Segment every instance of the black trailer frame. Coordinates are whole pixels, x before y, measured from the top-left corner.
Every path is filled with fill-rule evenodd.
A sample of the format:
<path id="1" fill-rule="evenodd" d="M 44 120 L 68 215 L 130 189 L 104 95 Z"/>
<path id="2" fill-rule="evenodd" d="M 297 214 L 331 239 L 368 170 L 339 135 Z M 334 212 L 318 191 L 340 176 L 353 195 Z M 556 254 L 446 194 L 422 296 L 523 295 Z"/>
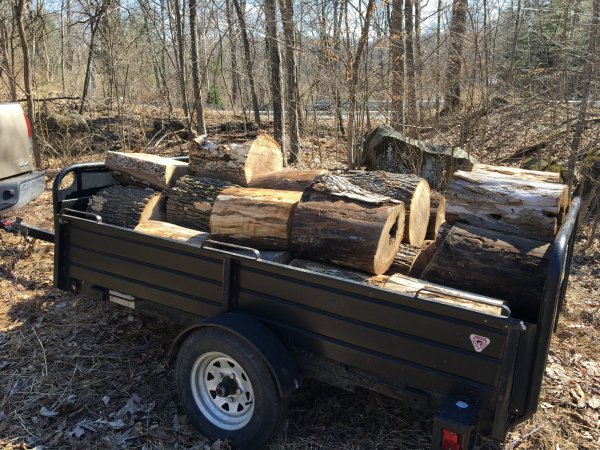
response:
<path id="1" fill-rule="evenodd" d="M 475 433 L 503 442 L 510 427 L 531 417 L 536 412 L 552 333 L 556 326 L 565 295 L 572 256 L 580 201 L 575 198 L 551 249 L 547 280 L 536 323 L 529 323 L 512 316 L 494 316 L 459 307 L 402 295 L 379 288 L 262 260 L 255 250 L 208 241 L 201 247 L 139 233 L 104 223 L 99 216 L 85 212 L 89 197 L 100 189 L 118 183 L 102 163 L 73 165 L 60 172 L 54 181 L 53 192 L 55 230 L 54 283 L 59 289 L 99 292 L 107 296 L 114 291 L 125 295 L 140 312 L 169 319 L 183 326 L 184 330 L 174 344 L 174 353 L 182 340 L 193 330 L 208 324 L 232 329 L 244 337 L 264 354 L 282 395 L 286 396 L 299 386 L 294 363 L 307 373 L 313 364 L 325 364 L 333 368 L 327 382 L 340 386 L 363 386 L 402 400 L 415 408 L 434 411 L 433 449 L 441 449 L 446 429 L 463 436 L 460 449 L 473 445 Z M 489 346 L 477 352 L 470 338 L 474 335 L 489 339 Z M 286 354 L 264 342 L 269 340 L 265 333 L 273 333 L 286 350 Z M 68 176 L 73 178 L 70 187 L 60 187 Z"/>

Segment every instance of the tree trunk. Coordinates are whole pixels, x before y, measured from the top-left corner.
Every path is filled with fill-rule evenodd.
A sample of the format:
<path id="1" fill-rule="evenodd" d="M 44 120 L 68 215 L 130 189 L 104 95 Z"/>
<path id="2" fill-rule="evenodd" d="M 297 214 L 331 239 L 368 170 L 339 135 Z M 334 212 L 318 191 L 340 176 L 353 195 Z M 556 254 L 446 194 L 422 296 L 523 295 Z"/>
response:
<path id="1" fill-rule="evenodd" d="M 371 193 L 354 185 L 344 178 L 325 174 L 305 190 L 293 216 L 291 246 L 292 253 L 297 257 L 325 261 L 375 274 L 381 274 L 388 270 L 396 255 L 402 239 L 404 224 L 404 205 L 386 197 Z"/>
<path id="2" fill-rule="evenodd" d="M 148 220 L 137 225 L 134 229 L 134 231 L 141 233 L 168 239 L 180 241 L 190 245 L 201 246 L 206 240 L 210 238 L 210 234 L 208 233 L 182 227 L 171 223 L 154 220 Z"/>
<path id="3" fill-rule="evenodd" d="M 451 224 L 459 222 L 548 242 L 552 241 L 557 231 L 557 224 L 568 206 L 568 188 L 564 185 L 523 180 L 493 175 L 457 171 L 454 175 L 454 180 L 446 191 L 446 220 Z"/>
<path id="4" fill-rule="evenodd" d="M 445 211 L 446 201 L 444 195 L 432 190 L 430 198 L 430 213 L 426 236 L 426 239 L 431 240 L 435 240 L 437 237 L 439 228 L 445 221 Z"/>
<path id="5" fill-rule="evenodd" d="M 207 232 L 210 230 L 209 225 L 210 215 L 215 201 L 217 197 L 224 188 L 235 186 L 228 182 L 207 178 L 190 176 L 188 175 L 179 179 L 169 193 L 166 207 L 167 217 L 168 221 L 181 226 Z"/>
<path id="6" fill-rule="evenodd" d="M 548 263 L 550 244 L 543 242 L 466 225 L 453 227 L 422 275 L 424 279 L 452 287 L 458 288 L 508 301 L 513 316 L 531 322 L 536 322 L 543 295 Z"/>
<path id="7" fill-rule="evenodd" d="M 423 122 L 422 111 L 422 105 L 425 100 L 422 92 L 423 76 L 422 67 L 423 69 L 423 56 L 421 46 L 421 0 L 414 0 L 414 26 L 415 34 L 414 38 L 415 50 L 414 54 L 415 64 L 415 70 L 416 78 L 415 83 L 416 103 L 416 114 L 418 118 L 418 122 L 415 123 L 419 125 Z M 419 131 L 417 128 L 415 135 L 419 137 Z M 429 99 L 427 99 L 427 105 L 429 105 Z"/>
<path id="8" fill-rule="evenodd" d="M 478 173 L 483 175 L 488 174 L 495 174 L 518 179 L 542 182 L 555 183 L 560 183 L 560 173 L 540 171 L 529 170 L 503 166 L 496 166 L 478 163 L 475 163 L 472 170 L 473 173 Z"/>
<path id="9" fill-rule="evenodd" d="M 185 44 L 183 34 L 183 29 L 182 10 L 180 4 L 180 0 L 173 0 L 174 4 L 175 16 L 176 40 L 176 55 L 178 67 L 177 69 L 179 80 L 179 86 L 182 99 L 182 107 L 185 119 L 186 130 L 189 138 L 193 136 L 191 128 L 191 118 L 188 101 L 185 72 Z"/>
<path id="10" fill-rule="evenodd" d="M 92 196 L 89 202 L 88 208 L 88 212 L 95 213 L 101 216 L 103 222 L 128 228 L 135 228 L 138 224 L 147 220 L 164 220 L 164 208 L 166 201 L 166 196 L 154 190 L 128 186 L 115 185 L 105 189 Z"/>
<path id="11" fill-rule="evenodd" d="M 298 161 L 300 154 L 299 121 L 299 91 L 295 49 L 296 45 L 296 37 L 294 19 L 294 0 L 279 0 L 285 41 L 285 54 L 287 86 L 287 96 L 286 103 L 287 107 L 288 131 L 290 143 L 289 148 L 289 163 L 293 163 Z"/>
<path id="12" fill-rule="evenodd" d="M 323 169 L 306 170 L 288 169 L 284 169 L 281 171 L 264 175 L 259 177 L 255 177 L 249 184 L 249 187 L 272 189 L 296 191 L 304 191 L 308 186 L 314 182 L 316 178 L 327 173 L 327 171 Z"/>
<path id="13" fill-rule="evenodd" d="M 232 108 L 234 115 L 236 112 L 236 106 L 238 103 L 238 97 L 240 97 L 240 85 L 237 58 L 237 53 L 236 49 L 237 45 L 236 31 L 234 27 L 232 0 L 226 0 L 226 16 L 228 27 L 229 46 L 230 50 L 231 68 L 232 99 Z"/>
<path id="14" fill-rule="evenodd" d="M 402 131 L 404 130 L 404 67 L 404 42 L 403 37 L 404 33 L 403 20 L 403 0 L 393 0 L 390 27 L 392 83 L 391 89 L 392 101 L 392 115 L 391 124 L 393 128 Z"/>
<path id="15" fill-rule="evenodd" d="M 188 164 L 184 162 L 151 154 L 135 153 L 126 153 L 109 151 L 106 156 L 105 161 L 105 166 L 117 173 L 117 178 L 125 184 L 144 185 L 157 189 L 168 189 L 173 186 L 176 180 L 188 173 Z"/>
<path id="16" fill-rule="evenodd" d="M 280 171 L 283 166 L 281 150 L 275 141 L 267 135 L 260 135 L 255 139 L 239 143 L 233 142 L 220 144 L 206 141 L 203 145 L 195 145 L 190 148 L 189 157 L 190 171 L 192 175 L 208 177 L 228 181 L 246 187 L 254 178 Z"/>
<path id="17" fill-rule="evenodd" d="M 243 10 L 240 4 L 240 0 L 232 0 L 237 14 L 243 44 L 245 61 L 246 72 L 250 89 L 254 114 L 254 120 L 259 126 L 261 125 L 260 112 L 253 71 L 253 61 L 251 55 L 250 44 Z"/>
<path id="18" fill-rule="evenodd" d="M 416 137 L 416 127 L 418 123 L 416 95 L 415 68 L 413 38 L 413 0 L 404 0 L 405 4 L 405 46 L 406 68 L 406 99 L 407 97 L 405 122 L 408 127 L 408 135 L 411 137 Z"/>
<path id="19" fill-rule="evenodd" d="M 27 116 L 30 126 L 34 160 L 36 168 L 41 169 L 42 160 L 40 150 L 37 141 L 37 137 L 35 132 L 34 109 L 31 88 L 31 63 L 29 55 L 29 51 L 24 24 L 25 11 L 28 0 L 17 0 L 15 14 L 17 25 L 23 56 L 23 82 L 24 92 L 26 96 L 27 104 Z"/>
<path id="20" fill-rule="evenodd" d="M 223 190 L 216 199 L 210 217 L 210 231 L 213 239 L 266 250 L 285 250 L 289 248 L 290 228 L 293 213 L 302 195 L 300 192 L 265 189 L 231 187 Z"/>
<path id="21" fill-rule="evenodd" d="M 378 171 L 354 171 L 343 175 L 354 184 L 366 190 L 404 202 L 406 215 L 403 242 L 420 247 L 425 239 L 430 213 L 430 191 L 427 181 L 414 175 L 393 173 Z"/>
<path id="22" fill-rule="evenodd" d="M 277 23 L 277 19 L 276 0 L 265 0 L 264 5 L 266 29 L 266 39 L 267 47 L 270 59 L 270 70 L 271 92 L 273 105 L 274 135 L 275 139 L 280 146 L 284 157 L 286 149 L 285 136 L 285 120 L 283 108 L 283 91 L 281 71 L 281 60 L 280 56 Z"/>
<path id="23" fill-rule="evenodd" d="M 452 19 L 449 30 L 450 40 L 446 73 L 446 85 L 443 112 L 452 112 L 460 107 L 461 97 L 461 78 L 462 54 L 464 43 L 464 37 L 466 26 L 466 19 L 468 4 L 467 0 L 453 0 L 452 15 Z"/>
<path id="24" fill-rule="evenodd" d="M 206 134 L 206 130 L 203 106 L 203 100 L 200 85 L 200 71 L 198 59 L 197 36 L 197 22 L 196 18 L 197 14 L 197 0 L 189 0 L 189 10 L 190 36 L 191 46 L 190 50 L 191 54 L 193 88 L 194 102 L 194 107 L 196 114 L 197 131 L 202 135 Z"/>
<path id="25" fill-rule="evenodd" d="M 421 251 L 421 248 L 407 244 L 401 244 L 392 264 L 388 271 L 389 274 L 393 274 L 398 273 L 405 275 L 412 275 L 412 270 L 413 266 L 419 255 Z"/>

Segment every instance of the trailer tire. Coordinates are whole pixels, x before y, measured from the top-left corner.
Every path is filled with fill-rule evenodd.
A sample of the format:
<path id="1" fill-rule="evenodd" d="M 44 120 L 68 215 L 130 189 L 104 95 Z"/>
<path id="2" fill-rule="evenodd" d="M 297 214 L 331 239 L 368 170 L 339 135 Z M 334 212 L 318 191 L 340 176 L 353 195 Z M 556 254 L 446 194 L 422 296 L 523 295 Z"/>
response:
<path id="1" fill-rule="evenodd" d="M 178 394 L 181 402 L 191 422 L 208 439 L 228 439 L 235 448 L 246 450 L 262 449 L 279 429 L 287 410 L 287 401 L 280 396 L 274 378 L 260 354 L 236 335 L 224 329 L 215 327 L 203 327 L 192 332 L 184 341 L 178 351 L 175 370 Z"/>

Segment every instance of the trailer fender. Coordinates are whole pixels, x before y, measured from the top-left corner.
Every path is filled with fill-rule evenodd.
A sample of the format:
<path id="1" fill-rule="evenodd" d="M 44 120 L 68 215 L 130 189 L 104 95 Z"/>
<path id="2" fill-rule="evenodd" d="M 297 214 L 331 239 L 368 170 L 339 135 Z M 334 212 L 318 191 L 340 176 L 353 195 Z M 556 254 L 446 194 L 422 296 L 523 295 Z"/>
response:
<path id="1" fill-rule="evenodd" d="M 197 329 L 207 327 L 214 327 L 223 329 L 235 335 L 243 340 L 259 354 L 269 369 L 275 381 L 281 396 L 286 398 L 300 387 L 300 371 L 295 361 L 276 335 L 259 321 L 239 313 L 223 313 L 194 324 L 182 331 L 174 340 L 169 351 L 169 360 L 174 360 L 181 344 L 190 333 Z"/>

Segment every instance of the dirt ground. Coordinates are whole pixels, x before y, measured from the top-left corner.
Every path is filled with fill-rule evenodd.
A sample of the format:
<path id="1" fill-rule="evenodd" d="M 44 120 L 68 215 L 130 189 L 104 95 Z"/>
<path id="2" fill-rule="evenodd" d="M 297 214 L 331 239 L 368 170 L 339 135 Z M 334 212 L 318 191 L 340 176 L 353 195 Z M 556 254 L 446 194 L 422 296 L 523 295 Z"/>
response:
<path id="1" fill-rule="evenodd" d="M 61 292 L 52 287 L 53 248 L 51 244 L 0 234 L 0 447 L 5 449 L 114 448 L 171 449 L 212 449 L 229 448 L 226 442 L 209 442 L 191 428 L 175 393 L 173 368 L 167 362 L 168 347 L 179 330 L 169 324 L 141 317 L 127 309 L 102 300 Z M 535 417 L 510 432 L 504 449 L 600 449 L 600 363 L 597 344 L 600 334 L 600 242 L 596 241 L 584 256 L 579 250 L 587 239 L 588 228 L 584 227 L 579 237 L 567 295 L 567 303 L 550 351 L 539 409 Z M 271 449 L 427 449 L 430 444 L 431 418 L 409 409 L 398 402 L 368 391 L 347 392 L 315 382 L 308 382 L 291 398 L 288 419 L 283 430 L 271 445 Z M 52 227 L 50 190 L 18 213 L 33 225 Z M 321 164 L 324 143 L 317 139 L 308 148 L 307 158 Z M 47 171 L 49 185 L 56 171 L 52 168 Z M 80 155 L 79 159 L 98 159 L 93 155 Z M 479 448 L 494 448 L 490 444 L 480 443 Z"/>

